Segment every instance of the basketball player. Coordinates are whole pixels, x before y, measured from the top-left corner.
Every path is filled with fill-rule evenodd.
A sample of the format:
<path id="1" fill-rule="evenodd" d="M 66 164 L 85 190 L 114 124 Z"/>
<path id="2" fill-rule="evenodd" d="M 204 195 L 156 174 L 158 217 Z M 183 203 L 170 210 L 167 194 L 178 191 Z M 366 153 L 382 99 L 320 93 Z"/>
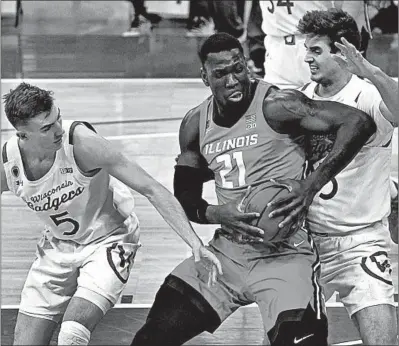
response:
<path id="1" fill-rule="evenodd" d="M 14 345 L 48 345 L 59 320 L 63 315 L 58 341 L 58 345 L 87 345 L 92 331 L 103 316 L 116 302 L 127 282 L 136 252 L 139 246 L 137 230 L 139 226 L 137 219 L 123 203 L 126 199 L 118 194 L 117 181 L 109 182 L 112 176 L 149 199 L 154 206 L 170 225 L 192 248 L 196 259 L 206 258 L 220 270 L 220 263 L 209 250 L 205 248 L 191 227 L 183 210 L 173 195 L 138 166 L 96 133 L 91 125 L 84 122 L 62 121 L 61 112 L 54 101 L 51 92 L 25 83 L 21 84 L 5 96 L 5 115 L 18 132 L 4 144 L 2 151 L 1 178 L 1 192 L 9 190 L 24 201 L 27 205 L 45 223 L 45 232 L 37 247 L 37 257 L 30 270 L 23 289 L 14 338 Z M 128 210 L 134 218 L 135 227 L 128 228 L 123 224 L 124 218 L 114 205 L 123 210 Z"/>
<path id="2" fill-rule="evenodd" d="M 390 177 L 393 129 L 398 123 L 398 83 L 364 58 L 358 50 L 360 42 L 360 34 L 353 18 L 347 13 L 341 10 L 332 9 L 327 11 L 310 11 L 299 21 L 299 30 L 307 36 L 305 42 L 307 53 L 304 61 L 309 65 L 312 82 L 305 85 L 302 89 L 302 93 L 315 100 L 334 101 L 358 108 L 368 114 L 376 123 L 377 131 L 367 142 L 350 164 L 339 173 L 315 196 L 308 215 L 309 226 L 319 250 L 321 264 L 321 282 L 328 300 L 336 290 L 359 331 L 363 342 L 368 345 L 396 345 L 397 325 L 389 254 L 390 250 L 390 236 L 387 217 L 390 212 Z M 312 160 L 317 168 L 332 147 L 333 136 L 316 135 L 311 138 Z M 372 84 L 362 79 L 367 78 Z"/>
<path id="3" fill-rule="evenodd" d="M 305 36 L 298 31 L 297 26 L 299 21 L 308 11 L 319 10 L 327 10 L 331 8 L 341 9 L 350 14 L 355 20 L 359 29 L 362 33 L 361 48 L 363 56 L 367 48 L 370 35 L 370 27 L 369 18 L 366 17 L 366 13 L 371 17 L 377 13 L 379 9 L 389 6 L 388 1 L 352 0 L 331 0 L 316 1 L 270 0 L 268 1 L 260 1 L 260 5 L 263 19 L 262 26 L 262 30 L 266 34 L 265 41 L 266 56 L 264 65 L 265 75 L 264 79 L 269 83 L 273 84 L 281 88 L 299 88 L 310 81 L 308 67 L 304 60 L 306 52 L 304 46 Z M 398 209 L 398 204 L 397 196 L 398 192 L 396 180 L 391 177 L 391 187 L 392 209 Z"/>
<path id="4" fill-rule="evenodd" d="M 323 299 L 318 283 L 318 260 L 308 233 L 303 227 L 287 241 L 271 244 L 261 243 L 263 231 L 249 223 L 259 215 L 241 212 L 238 206 L 249 186 L 271 179 L 292 186 L 289 198 L 274 205 L 272 215 L 286 215 L 283 224 L 302 218 L 317 191 L 338 172 L 343 169 L 375 130 L 374 122 L 361 111 L 336 103 L 312 101 L 296 90 L 280 90 L 263 81 L 251 81 L 241 45 L 237 39 L 225 33 L 218 33 L 206 39 L 199 53 L 202 64 L 201 74 L 204 84 L 211 89 L 212 95 L 198 106 L 188 112 L 181 125 L 179 138 L 181 150 L 175 170 L 174 183 L 175 193 L 191 221 L 204 224 L 221 224 L 208 246 L 222 263 L 223 273 L 213 287 L 207 287 L 206 267 L 196 264 L 191 257 L 178 265 L 166 279 L 158 292 L 145 324 L 136 335 L 132 345 L 180 345 L 204 331 L 212 332 L 239 307 L 255 302 L 260 306 L 265 332 L 272 345 L 327 345 L 327 322 L 323 306 Z M 301 180 L 305 162 L 303 135 L 309 132 L 336 132 L 337 139 L 329 156 L 317 170 L 305 180 Z M 210 205 L 201 197 L 203 183 L 213 177 L 215 181 L 219 205 Z"/>
<path id="5" fill-rule="evenodd" d="M 364 1 L 354 0 L 297 1 L 283 0 L 271 0 L 267 1 L 260 1 L 260 5 L 263 19 L 262 26 L 262 30 L 266 34 L 265 41 L 266 56 L 265 59 L 265 81 L 281 88 L 297 88 L 302 86 L 309 81 L 308 67 L 304 62 L 305 51 L 304 46 L 305 37 L 297 29 L 298 22 L 304 16 L 306 12 L 316 10 L 327 10 L 331 8 L 335 8 L 342 9 L 350 14 L 355 18 L 360 31 L 363 27 L 368 28 L 368 21 L 365 17 Z M 383 1 L 371 1 L 374 6 L 386 6 Z M 367 34 L 365 32 L 364 39 L 364 49 L 366 49 Z"/>

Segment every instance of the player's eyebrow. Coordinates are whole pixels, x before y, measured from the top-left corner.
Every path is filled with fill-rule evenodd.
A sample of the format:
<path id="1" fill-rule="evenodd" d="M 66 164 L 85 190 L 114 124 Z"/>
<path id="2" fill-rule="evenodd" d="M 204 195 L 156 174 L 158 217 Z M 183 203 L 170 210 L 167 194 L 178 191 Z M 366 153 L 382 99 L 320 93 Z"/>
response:
<path id="1" fill-rule="evenodd" d="M 213 69 L 214 72 L 223 72 L 230 68 L 235 66 L 236 65 L 242 61 L 238 57 L 234 59 L 232 63 L 226 66 L 218 68 Z"/>
<path id="2" fill-rule="evenodd" d="M 52 123 L 44 125 L 40 128 L 42 130 L 47 129 L 54 125 L 58 120 L 60 116 L 60 110 L 58 107 L 58 115 L 56 121 L 55 121 Z M 47 115 L 48 116 L 50 113 Z"/>

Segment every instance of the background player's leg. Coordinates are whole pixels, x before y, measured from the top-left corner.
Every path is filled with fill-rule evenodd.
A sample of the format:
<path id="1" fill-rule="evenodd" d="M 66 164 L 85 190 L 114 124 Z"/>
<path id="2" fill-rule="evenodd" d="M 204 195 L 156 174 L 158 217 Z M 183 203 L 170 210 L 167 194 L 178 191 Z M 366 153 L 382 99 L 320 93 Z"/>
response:
<path id="1" fill-rule="evenodd" d="M 397 344 L 397 327 L 396 310 L 394 306 L 386 304 L 378 305 L 365 308 L 357 312 L 352 316 L 358 328 L 364 344 L 369 345 L 393 345 Z"/>
<path id="2" fill-rule="evenodd" d="M 14 336 L 14 345 L 48 345 L 53 334 L 57 326 L 56 322 L 48 319 L 30 316 L 23 313 L 18 313 Z"/>

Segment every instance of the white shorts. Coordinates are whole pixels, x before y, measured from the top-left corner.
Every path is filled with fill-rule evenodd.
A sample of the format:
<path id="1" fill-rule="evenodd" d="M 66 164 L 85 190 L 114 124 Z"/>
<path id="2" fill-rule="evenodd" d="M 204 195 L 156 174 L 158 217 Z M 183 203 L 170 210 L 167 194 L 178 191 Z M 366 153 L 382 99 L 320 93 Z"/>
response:
<path id="1" fill-rule="evenodd" d="M 264 40 L 266 52 L 264 67 L 265 69 L 265 75 L 264 80 L 267 82 L 277 86 L 280 88 L 296 89 L 311 81 L 310 80 L 310 72 L 309 65 L 304 62 L 306 51 L 304 46 L 305 38 L 303 35 L 299 36 L 295 35 L 295 44 L 286 44 L 290 42 L 290 39 L 279 36 L 273 36 L 267 35 Z"/>
<path id="2" fill-rule="evenodd" d="M 387 221 L 376 223 L 370 226 L 343 236 L 328 236 L 312 235 L 318 248 L 321 264 L 321 275 L 320 282 L 324 289 L 326 301 L 332 296 L 334 292 L 338 292 L 340 298 L 350 316 L 363 308 L 383 304 L 395 305 L 394 300 L 394 288 L 392 280 L 392 269 L 389 257 L 390 247 L 390 236 Z"/>
<path id="3" fill-rule="evenodd" d="M 110 236 L 87 245 L 81 245 L 74 242 L 56 239 L 47 231 L 37 245 L 36 258 L 29 272 L 21 294 L 20 312 L 33 316 L 58 321 L 62 318 L 70 300 L 74 295 L 79 296 L 80 289 L 84 297 L 90 301 L 90 292 L 94 292 L 91 300 L 94 304 L 100 295 L 110 302 L 109 307 L 113 306 L 118 300 L 128 280 L 137 250 L 141 246 L 136 236 L 136 231 L 123 226 L 114 231 Z"/>

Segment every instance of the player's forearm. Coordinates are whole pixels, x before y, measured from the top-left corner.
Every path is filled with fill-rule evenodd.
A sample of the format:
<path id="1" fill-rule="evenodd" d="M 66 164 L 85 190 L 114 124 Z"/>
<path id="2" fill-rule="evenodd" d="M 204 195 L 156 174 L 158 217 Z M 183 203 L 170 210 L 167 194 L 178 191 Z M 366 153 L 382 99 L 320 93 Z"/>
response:
<path id="1" fill-rule="evenodd" d="M 370 74 L 366 77 L 371 81 L 378 90 L 381 96 L 383 101 L 388 109 L 392 114 L 396 116 L 397 123 L 398 121 L 398 111 L 399 107 L 398 94 L 398 82 L 381 70 L 379 67 L 373 66 L 370 70 Z"/>
<path id="2" fill-rule="evenodd" d="M 147 197 L 164 219 L 179 236 L 192 248 L 193 248 L 203 245 L 201 240 L 192 227 L 182 207 L 177 200 L 166 188 L 160 185 L 153 189 L 153 192 Z"/>
<path id="3" fill-rule="evenodd" d="M 327 156 L 314 172 L 305 179 L 309 182 L 312 191 L 313 190 L 316 194 L 326 184 L 349 164 L 356 155 L 365 144 L 370 137 L 376 132 L 376 126 L 373 120 L 364 113 L 360 115 L 356 109 L 356 113 L 345 115 L 346 120 L 338 129 L 336 135 L 336 139 L 330 152 Z"/>
<path id="4" fill-rule="evenodd" d="M 209 172 L 200 169 L 187 166 L 182 166 L 176 165 L 174 177 L 174 194 L 182 206 L 189 220 L 201 224 L 206 224 L 211 223 L 206 219 L 205 214 L 208 204 L 202 197 L 203 187 L 204 182 L 208 180 L 209 176 Z"/>

